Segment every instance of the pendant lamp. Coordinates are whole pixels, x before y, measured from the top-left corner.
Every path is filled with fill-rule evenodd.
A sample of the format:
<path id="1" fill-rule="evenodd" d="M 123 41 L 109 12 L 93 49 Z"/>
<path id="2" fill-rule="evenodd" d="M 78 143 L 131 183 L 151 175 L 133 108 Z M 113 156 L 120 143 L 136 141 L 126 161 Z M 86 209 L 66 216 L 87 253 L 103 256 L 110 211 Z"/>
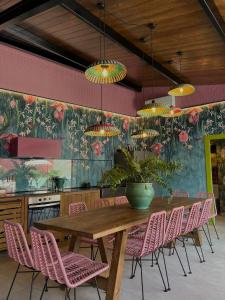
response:
<path id="1" fill-rule="evenodd" d="M 164 105 L 157 103 L 153 100 L 152 103 L 148 104 L 145 104 L 142 108 L 137 111 L 137 115 L 147 118 L 152 117 L 161 116 L 164 114 L 169 113 L 169 108 Z M 153 30 L 155 29 L 156 25 L 152 23 L 148 25 L 151 31 L 150 34 L 151 48 L 152 66 L 154 69 L 153 63 L 154 65 L 153 52 Z M 153 86 L 152 88 L 152 94 L 153 92 Z M 154 73 L 153 74 L 154 76 Z"/>
<path id="2" fill-rule="evenodd" d="M 91 65 L 86 69 L 85 74 L 86 79 L 94 83 L 101 84 L 111 84 L 123 80 L 126 75 L 127 71 L 125 66 L 121 63 L 116 60 L 109 60 L 105 59 L 105 6 L 105 0 L 104 1 L 101 7 L 104 11 L 103 26 L 104 26 L 103 31 L 103 59 L 101 56 L 101 37 L 100 40 L 100 57 L 102 58 Z"/>
<path id="3" fill-rule="evenodd" d="M 164 105 L 157 103 L 153 100 L 152 103 L 148 104 L 145 104 L 142 108 L 137 111 L 137 113 L 139 116 L 147 118 L 152 117 L 163 116 L 165 114 L 169 113 L 170 109 L 170 108 Z"/>
<path id="4" fill-rule="evenodd" d="M 168 93 L 169 95 L 174 96 L 184 96 L 193 94 L 195 91 L 195 87 L 193 85 L 185 83 L 180 83 L 182 84 L 179 84 L 175 87 L 169 90 Z M 183 54 L 180 50 L 179 52 L 178 50 L 177 55 L 179 59 L 179 70 L 181 74 L 181 59 Z"/>
<path id="5" fill-rule="evenodd" d="M 117 136 L 120 134 L 120 130 L 114 125 L 110 123 L 104 123 L 103 124 L 102 119 L 99 123 L 92 125 L 87 128 L 84 133 L 86 136 L 103 137 L 110 137 Z M 101 87 L 101 118 L 103 113 L 102 110 L 102 99 L 103 101 L 102 92 L 102 84 Z"/>
<path id="6" fill-rule="evenodd" d="M 159 132 L 153 129 L 140 129 L 142 130 L 138 130 L 132 133 L 131 136 L 133 139 L 137 139 L 152 138 L 159 136 Z"/>

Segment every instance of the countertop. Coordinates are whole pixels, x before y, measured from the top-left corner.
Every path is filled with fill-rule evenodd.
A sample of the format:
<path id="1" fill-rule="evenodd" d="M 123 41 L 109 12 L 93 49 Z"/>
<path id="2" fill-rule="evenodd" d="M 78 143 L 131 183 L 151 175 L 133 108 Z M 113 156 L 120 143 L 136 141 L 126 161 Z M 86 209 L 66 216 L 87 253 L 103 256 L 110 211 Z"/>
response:
<path id="1" fill-rule="evenodd" d="M 86 191 L 95 190 L 100 190 L 100 188 L 95 187 L 92 187 L 88 188 L 67 188 L 62 191 L 45 190 L 31 191 L 20 192 L 10 193 L 0 194 L 0 199 L 3 198 L 9 198 L 13 197 L 26 196 L 45 195 L 49 195 L 65 193 L 76 192 Z"/>

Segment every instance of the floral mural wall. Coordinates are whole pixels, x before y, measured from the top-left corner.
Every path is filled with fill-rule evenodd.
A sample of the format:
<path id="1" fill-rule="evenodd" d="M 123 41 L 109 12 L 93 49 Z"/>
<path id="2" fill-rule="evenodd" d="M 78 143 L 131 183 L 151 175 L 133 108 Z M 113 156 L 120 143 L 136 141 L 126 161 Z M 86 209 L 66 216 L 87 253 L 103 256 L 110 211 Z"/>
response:
<path id="1" fill-rule="evenodd" d="M 6 178 L 9 182 L 10 178 L 17 176 L 14 171 L 20 172 L 20 167 L 28 163 L 23 160 L 14 160 L 10 159 L 9 146 L 11 139 L 17 136 L 35 137 L 53 139 L 62 139 L 62 155 L 61 159 L 64 163 L 66 169 L 71 169 L 71 174 L 70 179 L 67 173 L 67 186 L 77 187 L 81 185 L 85 182 L 90 182 L 92 186 L 97 184 L 101 177 L 103 171 L 112 167 L 114 151 L 122 144 L 126 145 L 130 143 L 130 133 L 135 124 L 135 119 L 130 117 L 106 112 L 101 113 L 99 110 L 90 109 L 72 104 L 49 100 L 29 95 L 25 95 L 18 93 L 0 90 L 0 155 L 1 159 L 0 164 L 2 181 Z M 29 181 L 29 189 L 37 188 L 45 188 L 48 184 L 39 178 L 47 177 L 57 173 L 53 166 L 60 164 L 53 160 L 48 162 L 48 172 L 40 166 L 40 162 L 33 163 L 32 170 L 28 170 L 28 167 L 24 168 L 24 173 L 29 172 L 28 176 L 24 176 L 23 181 Z M 103 114 L 103 119 L 116 125 L 121 131 L 121 136 L 112 138 L 100 138 L 88 137 L 84 135 L 84 131 L 88 126 L 99 122 L 101 118 L 101 114 Z M 24 190 L 24 186 L 16 185 L 16 190 Z M 58 168 L 60 172 L 59 176 L 65 176 L 61 168 Z M 34 186 L 34 177 L 38 177 L 38 173 L 40 175 Z M 37 182 L 40 182 L 39 187 Z"/>
<path id="2" fill-rule="evenodd" d="M 182 189 L 186 190 L 193 196 L 200 191 L 206 191 L 205 155 L 204 152 L 204 135 L 220 134 L 225 133 L 225 106 L 224 102 L 219 104 L 210 104 L 203 107 L 198 107 L 187 109 L 185 114 L 177 118 L 154 118 L 144 121 L 144 126 L 147 128 L 153 128 L 159 131 L 161 135 L 153 140 L 139 141 L 138 146 L 159 155 L 168 160 L 178 160 L 183 164 L 183 169 L 181 173 L 175 177 L 171 183 L 173 189 Z M 158 194 L 164 194 L 165 192 L 160 189 L 156 189 Z"/>

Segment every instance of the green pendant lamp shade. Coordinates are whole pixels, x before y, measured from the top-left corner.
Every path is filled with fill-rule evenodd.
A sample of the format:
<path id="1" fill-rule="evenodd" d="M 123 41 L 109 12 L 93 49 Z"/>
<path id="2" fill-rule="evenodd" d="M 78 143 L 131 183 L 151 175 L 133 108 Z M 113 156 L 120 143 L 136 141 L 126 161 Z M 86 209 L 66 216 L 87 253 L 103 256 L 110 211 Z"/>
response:
<path id="1" fill-rule="evenodd" d="M 165 114 L 169 113 L 170 109 L 171 108 L 167 107 L 164 105 L 157 103 L 154 101 L 152 101 L 152 103 L 144 105 L 142 108 L 137 111 L 137 113 L 139 116 L 148 118 L 151 117 L 161 116 Z"/>
<path id="2" fill-rule="evenodd" d="M 115 60 L 99 60 L 88 67 L 85 72 L 86 79 L 87 79 L 92 82 L 98 84 L 111 84 L 123 80 L 126 75 L 127 71 L 125 66 L 121 63 Z"/>
<path id="3" fill-rule="evenodd" d="M 153 138 L 159 136 L 159 132 L 153 129 L 140 129 L 142 130 L 138 130 L 132 133 L 131 137 L 134 139 L 138 139 Z"/>
<path id="4" fill-rule="evenodd" d="M 88 136 L 99 137 L 110 137 L 117 136 L 120 134 L 120 130 L 117 127 L 110 123 L 102 123 L 100 122 L 99 124 L 95 124 L 90 126 L 85 130 L 84 134 Z"/>
<path id="5" fill-rule="evenodd" d="M 174 88 L 170 90 L 169 90 L 168 94 L 172 96 L 185 96 L 193 94 L 195 91 L 195 87 L 193 85 L 189 84 L 180 84 L 178 85 Z"/>

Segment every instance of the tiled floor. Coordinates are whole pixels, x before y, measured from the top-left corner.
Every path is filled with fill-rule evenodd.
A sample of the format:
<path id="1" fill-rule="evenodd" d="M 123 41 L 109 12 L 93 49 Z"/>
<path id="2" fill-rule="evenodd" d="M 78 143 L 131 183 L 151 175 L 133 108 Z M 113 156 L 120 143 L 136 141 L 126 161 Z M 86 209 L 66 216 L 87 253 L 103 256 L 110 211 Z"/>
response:
<path id="1" fill-rule="evenodd" d="M 205 300 L 221 300 L 225 299 L 225 217 L 218 217 L 217 224 L 221 239 L 217 240 L 213 230 L 211 230 L 213 239 L 215 254 L 211 254 L 208 245 L 204 242 L 204 250 L 206 258 L 206 263 L 200 264 L 193 246 L 189 245 L 188 248 L 192 265 L 193 274 L 186 277 L 183 276 L 179 265 L 175 256 L 167 257 L 169 271 L 172 290 L 167 293 L 163 292 L 161 281 L 156 267 L 152 268 L 149 267 L 149 262 L 146 262 L 144 268 L 145 299 L 148 300 Z M 129 279 L 131 265 L 130 261 L 126 263 L 121 294 L 121 300 L 141 300 L 140 279 L 139 269 L 136 277 L 132 280 Z M 6 253 L 0 253 L 0 300 L 5 300 L 6 296 L 16 265 L 7 257 Z M 16 282 L 9 300 L 24 300 L 28 299 L 31 274 L 24 274 L 18 275 Z M 81 300 L 98 299 L 97 294 L 95 289 L 91 287 L 79 287 L 77 293 L 77 299 Z M 45 300 L 60 300 L 64 299 L 63 292 L 59 289 L 51 289 L 44 297 Z M 43 279 L 41 275 L 35 281 L 33 296 L 33 300 L 39 299 L 41 289 L 43 285 Z M 183 252 L 183 248 L 179 246 L 179 248 L 182 258 L 184 258 Z M 102 299 L 104 299 L 104 294 L 102 291 Z M 182 260 L 186 263 L 184 259 Z"/>

